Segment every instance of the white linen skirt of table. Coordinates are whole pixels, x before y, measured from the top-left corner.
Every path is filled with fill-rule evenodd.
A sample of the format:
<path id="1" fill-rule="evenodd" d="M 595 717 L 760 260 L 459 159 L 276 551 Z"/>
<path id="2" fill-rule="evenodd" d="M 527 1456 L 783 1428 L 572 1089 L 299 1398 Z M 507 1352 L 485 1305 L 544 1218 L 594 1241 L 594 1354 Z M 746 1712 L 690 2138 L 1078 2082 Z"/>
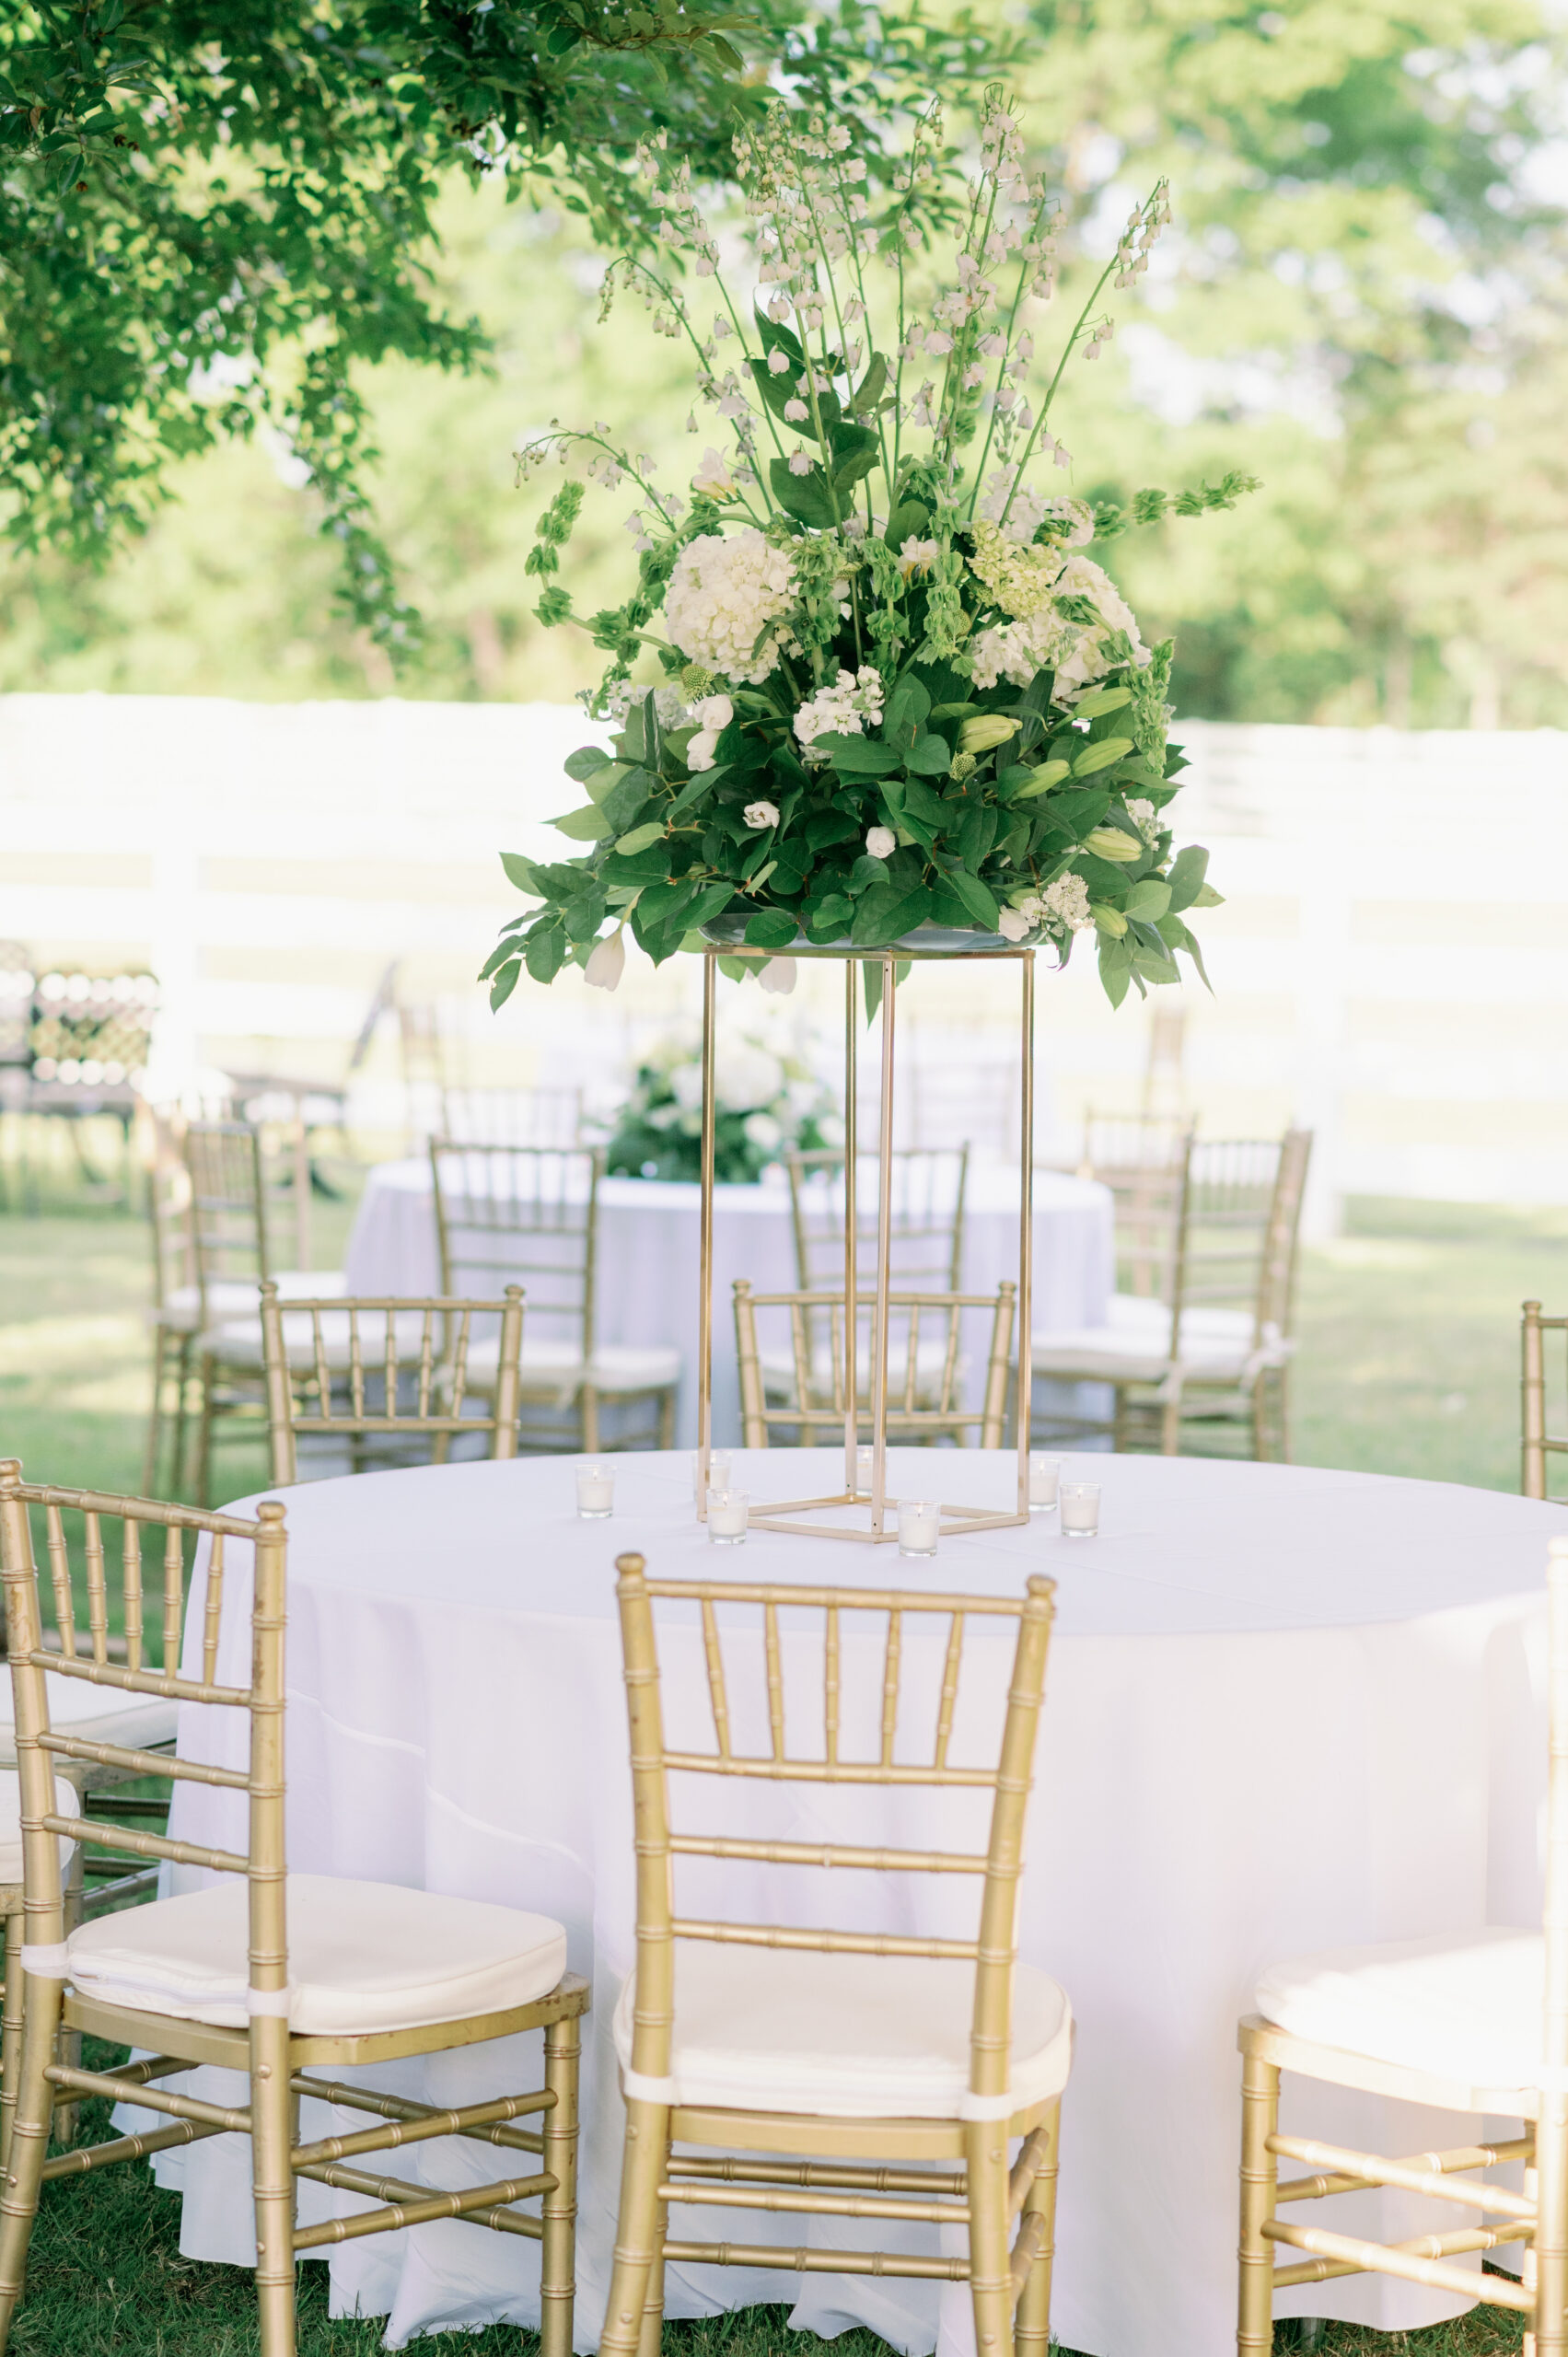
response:
<path id="1" fill-rule="evenodd" d="M 683 1364 L 677 1418 L 678 1446 L 696 1446 L 700 1191 L 695 1183 L 612 1178 L 601 1182 L 597 1326 L 601 1343 L 679 1346 Z M 1070 1175 L 1042 1171 L 1035 1178 L 1034 1327 L 1095 1325 L 1102 1320 L 1113 1281 L 1112 1204 L 1108 1189 Z M 733 1280 L 749 1277 L 759 1290 L 788 1289 L 796 1283 L 788 1193 L 781 1185 L 717 1187 L 714 1223 L 715 1439 L 724 1446 L 738 1440 L 738 1398 L 731 1303 Z M 429 1162 L 412 1158 L 372 1167 L 345 1252 L 346 1291 L 362 1295 L 436 1294 L 441 1282 Z M 990 1292 L 1017 1271 L 1017 1176 L 981 1164 L 970 1174 L 962 1274 L 964 1290 Z M 978 1367 L 988 1339 L 981 1325 L 964 1340 Z"/>
<path id="2" fill-rule="evenodd" d="M 492 1898 L 553 1913 L 569 1926 L 573 1968 L 594 1975 L 586 2053 L 576 2347 L 597 2345 L 613 2237 L 621 2118 L 609 2025 L 633 1945 L 631 1808 L 612 1557 L 634 1546 L 658 1572 L 1010 1592 L 1037 1569 L 1061 1582 L 1021 1910 L 1021 1952 L 1071 1991 L 1079 2037 L 1065 2112 L 1054 2327 L 1064 2347 L 1102 2357 L 1217 2357 L 1234 2331 L 1238 2074 L 1233 2030 L 1265 1962 L 1317 1947 L 1539 1921 L 1536 1816 L 1544 1783 L 1544 1559 L 1560 1508 L 1460 1487 L 1252 1464 L 1100 1457 L 1084 1464 L 1105 1487 L 1100 1537 L 1066 1542 L 1049 1522 L 945 1542 L 935 1563 L 762 1532 L 736 1552 L 712 1550 L 692 1525 L 687 1460 L 648 1454 L 620 1462 L 612 1522 L 576 1522 L 568 1461 L 539 1458 L 367 1476 L 290 1492 L 289 1766 L 291 1865 Z M 536 2246 L 449 2223 L 344 2246 L 331 2256 L 333 2314 L 387 2314 L 390 2346 L 423 2329 L 538 2316 Z M 907 2351 L 965 2348 L 968 2295 L 918 2282 L 671 2270 L 671 2315 L 794 2296 L 796 2321 L 830 2334 L 859 2319 Z M 724 1910 L 744 1918 L 946 1927 L 902 1906 L 905 1878 L 725 1867 Z M 247 2145 L 226 2136 L 157 2162 L 160 2179 L 184 2189 L 182 2250 L 243 2263 L 251 2256 Z M 1400 2152 L 1455 2139 L 1452 2124 L 1297 2084 L 1285 2111 L 1294 2131 Z M 1454 2302 L 1386 2279 L 1347 2279 L 1295 2294 L 1295 2308 L 1402 2328 L 1454 2311 Z M 442 2104 L 529 2083 L 528 2063 L 482 2050 L 403 2065 L 385 2079 Z M 749 1783 L 738 1805 L 777 1835 L 842 1840 L 843 1794 L 809 1793 L 797 1808 Z M 994 1744 L 1008 1646 L 981 1627 L 958 1739 Z M 400 2171 L 439 2185 L 484 2181 L 490 2147 L 428 2143 L 400 2156 Z M 696 1634 L 673 1629 L 661 1643 L 671 1725 L 703 1706 Z M 239 1846 L 235 1794 L 179 1785 L 177 1831 Z M 1006 1457 L 953 1451 L 941 1459 L 942 1491 L 977 1503 L 1012 1479 Z M 738 1475 L 757 1496 L 816 1489 L 829 1470 L 756 1452 Z M 183 1706 L 181 1748 L 237 1759 L 232 1716 Z M 246 1579 L 234 1552 L 219 1676 L 244 1679 Z M 1409 2197 L 1365 2194 L 1344 2231 L 1420 2232 Z M 969 1843 L 943 1798 L 917 1831 L 943 1847 Z M 847 1837 L 898 1843 L 903 1795 L 882 1792 L 883 1825 Z M 896 1482 L 931 1487 L 929 1453 L 894 1451 Z M 704 2216 L 703 2233 L 755 2240 L 757 2215 Z M 305 2187 L 305 2215 L 355 2200 Z M 214 2072 L 201 2084 L 235 2101 L 234 2082 Z"/>

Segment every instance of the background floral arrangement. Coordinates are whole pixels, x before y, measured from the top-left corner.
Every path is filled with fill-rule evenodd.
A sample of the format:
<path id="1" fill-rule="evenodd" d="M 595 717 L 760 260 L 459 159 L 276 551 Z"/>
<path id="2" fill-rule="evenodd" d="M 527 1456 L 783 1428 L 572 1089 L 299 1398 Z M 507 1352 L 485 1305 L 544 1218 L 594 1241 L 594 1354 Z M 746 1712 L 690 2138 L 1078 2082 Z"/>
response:
<path id="1" fill-rule="evenodd" d="M 640 292 L 661 331 L 691 342 L 702 395 L 733 431 L 733 449 L 707 448 L 685 498 L 654 487 L 651 464 L 594 433 L 552 432 L 518 454 L 522 472 L 583 457 L 588 480 L 636 485 L 637 587 L 622 606 L 586 619 L 610 661 L 590 711 L 620 722 L 611 750 L 587 746 L 565 764 L 590 798 L 554 822 L 583 852 L 552 864 L 504 855 L 508 876 L 539 905 L 511 921 L 484 970 L 498 1005 L 526 970 L 547 982 L 570 958 L 609 989 L 621 979 L 624 925 L 656 962 L 708 937 L 781 954 L 798 944 L 886 946 L 932 926 L 1053 946 L 1063 963 L 1078 934 L 1094 933 L 1108 994 L 1179 980 L 1178 951 L 1202 960 L 1183 911 L 1215 901 L 1202 848 L 1175 849 L 1167 814 L 1184 759 L 1167 740 L 1171 642 L 1146 649 L 1134 617 L 1088 549 L 1134 524 L 1233 505 L 1251 478 L 1092 506 L 1029 469 L 1072 463 L 1047 424 L 1069 358 L 1093 359 L 1114 331 L 1100 296 L 1137 281 L 1169 209 L 1163 181 L 1139 206 L 1070 330 L 1043 392 L 1031 399 L 1032 319 L 1054 292 L 1053 203 L 1022 168 L 1020 129 L 1001 92 L 987 92 L 978 168 L 967 176 L 944 141 L 937 107 L 915 125 L 891 201 L 873 218 L 851 126 L 774 108 L 762 130 L 737 137 L 738 171 L 759 284 L 748 319 L 732 297 L 686 170 L 656 148 L 639 158 L 663 215 L 669 270 L 621 258 L 606 284 Z M 545 623 L 577 618 L 554 575 L 585 493 L 574 474 L 548 503 L 529 557 Z M 875 259 L 894 284 L 896 330 L 878 340 L 867 267 Z M 674 270 L 679 261 L 717 300 L 705 333 Z M 633 687 L 631 673 L 651 648 L 665 679 Z M 939 241 L 956 249 L 945 273 L 933 261 Z"/>
<path id="2" fill-rule="evenodd" d="M 831 1097 L 801 1059 L 750 1038 L 721 1044 L 715 1061 L 715 1175 L 720 1183 L 753 1182 L 786 1152 L 817 1150 L 842 1142 L 842 1125 L 833 1109 Z M 608 1169 L 614 1174 L 693 1181 L 701 1177 L 702 1075 L 699 1045 L 693 1038 L 673 1037 L 656 1045 L 637 1070 L 632 1094 L 621 1109 L 607 1148 Z"/>

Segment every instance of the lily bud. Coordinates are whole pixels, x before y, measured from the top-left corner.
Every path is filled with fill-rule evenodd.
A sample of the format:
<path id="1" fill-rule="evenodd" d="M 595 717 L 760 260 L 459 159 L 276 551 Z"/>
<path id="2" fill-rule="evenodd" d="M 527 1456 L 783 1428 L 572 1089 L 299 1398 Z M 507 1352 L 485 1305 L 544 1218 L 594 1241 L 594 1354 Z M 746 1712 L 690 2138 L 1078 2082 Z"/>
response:
<path id="1" fill-rule="evenodd" d="M 621 928 L 618 927 L 615 933 L 598 942 L 590 956 L 584 970 L 586 981 L 590 986 L 612 992 L 618 988 L 624 971 L 625 953 Z"/>
<path id="2" fill-rule="evenodd" d="M 995 714 L 983 714 L 963 722 L 959 733 L 959 751 L 978 755 L 1003 743 L 1018 731 L 1018 720 Z"/>
<path id="3" fill-rule="evenodd" d="M 1098 902 L 1089 902 L 1090 913 L 1098 930 L 1119 939 L 1128 931 L 1128 921 L 1123 912 L 1108 904 Z"/>
<path id="4" fill-rule="evenodd" d="M 1107 861 L 1131 863 L 1143 857 L 1147 847 L 1138 839 L 1115 827 L 1103 826 L 1094 830 L 1086 839 L 1084 848 Z"/>

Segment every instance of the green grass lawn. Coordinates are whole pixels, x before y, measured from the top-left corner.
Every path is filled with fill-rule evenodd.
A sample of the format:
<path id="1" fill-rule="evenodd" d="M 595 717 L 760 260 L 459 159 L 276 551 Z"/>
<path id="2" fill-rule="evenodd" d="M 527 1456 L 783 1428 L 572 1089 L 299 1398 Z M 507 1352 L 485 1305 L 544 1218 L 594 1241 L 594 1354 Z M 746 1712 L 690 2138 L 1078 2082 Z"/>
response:
<path id="1" fill-rule="evenodd" d="M 1297 1460 L 1515 1489 L 1518 1479 L 1518 1307 L 1527 1295 L 1568 1306 L 1568 1211 L 1535 1213 L 1367 1200 L 1353 1202 L 1344 1237 L 1305 1254 L 1295 1419 Z M 123 1491 L 138 1488 L 147 1387 L 150 1262 L 143 1224 L 121 1213 L 0 1218 L 0 1454 L 20 1456 L 31 1478 Z M 188 2261 L 178 2253 L 178 2199 L 157 2192 L 143 2166 L 49 2189 L 38 2229 L 28 2298 L 11 2344 L 27 2357 L 250 2357 L 259 2348 L 249 2278 L 240 2270 Z M 1404 2337 L 1332 2326 L 1315 2346 L 1336 2357 L 1499 2357 L 1520 2347 L 1518 2322 L 1501 2311 L 1479 2311 L 1455 2326 Z M 804 2344 L 784 2328 L 785 2308 L 767 2306 L 668 2330 L 669 2357 L 777 2357 Z M 378 2322 L 330 2322 L 325 2312 L 324 2268 L 307 2266 L 301 2274 L 301 2357 L 366 2357 L 381 2344 Z M 501 2326 L 479 2335 L 440 2335 L 413 2344 L 420 2357 L 510 2357 L 526 2337 Z M 221 1459 L 220 1493 L 237 1496 L 265 1482 L 261 1452 L 234 1450 Z M 320 1206 L 314 1260 L 336 1266 L 352 1208 L 348 1202 Z M 883 2345 L 859 2331 L 833 2344 L 840 2357 L 874 2357 Z"/>

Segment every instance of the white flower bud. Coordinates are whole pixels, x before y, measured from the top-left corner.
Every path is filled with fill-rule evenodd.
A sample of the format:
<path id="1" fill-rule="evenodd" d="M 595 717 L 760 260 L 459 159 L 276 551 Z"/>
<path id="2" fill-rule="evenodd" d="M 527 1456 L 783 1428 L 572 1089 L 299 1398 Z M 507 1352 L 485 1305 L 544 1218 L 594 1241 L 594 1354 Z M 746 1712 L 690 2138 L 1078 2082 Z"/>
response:
<path id="1" fill-rule="evenodd" d="M 765 800 L 759 800 L 746 807 L 743 815 L 745 825 L 755 830 L 762 830 L 777 826 L 781 820 L 778 807 Z"/>
<path id="2" fill-rule="evenodd" d="M 865 846 L 867 856 L 883 860 L 891 857 L 897 847 L 897 839 L 893 830 L 884 826 L 875 826 L 866 834 Z"/>
<path id="3" fill-rule="evenodd" d="M 621 980 L 625 965 L 625 953 L 621 928 L 618 927 L 615 933 L 598 942 L 590 956 L 584 970 L 586 981 L 590 986 L 611 992 L 617 989 Z"/>

